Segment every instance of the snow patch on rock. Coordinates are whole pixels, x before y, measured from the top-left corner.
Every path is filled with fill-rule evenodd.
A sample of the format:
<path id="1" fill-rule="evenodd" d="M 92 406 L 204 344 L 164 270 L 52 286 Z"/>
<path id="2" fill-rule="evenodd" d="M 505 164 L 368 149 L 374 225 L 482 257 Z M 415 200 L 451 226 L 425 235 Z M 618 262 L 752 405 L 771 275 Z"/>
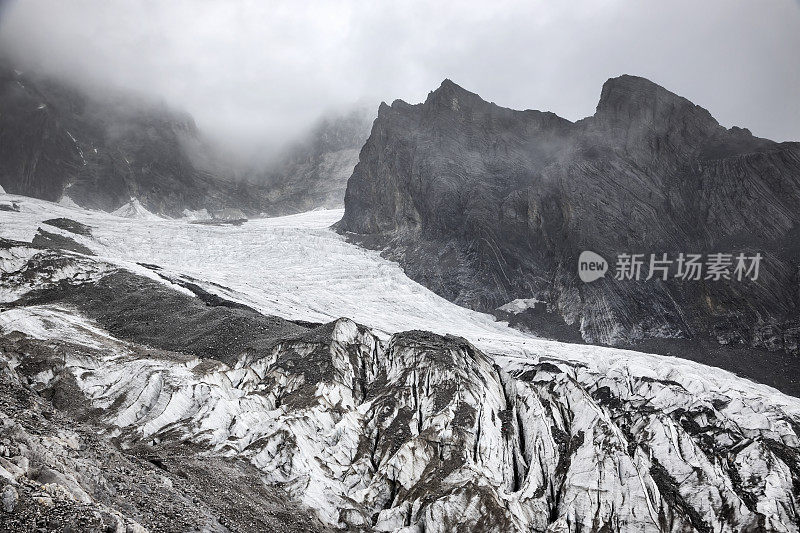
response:
<path id="1" fill-rule="evenodd" d="M 125 218 L 149 220 L 159 220 L 162 218 L 149 211 L 135 198 L 131 198 L 128 203 L 115 210 L 111 213 L 112 215 Z"/>
<path id="2" fill-rule="evenodd" d="M 530 299 L 516 299 L 499 307 L 498 310 L 513 314 L 519 314 L 530 308 L 534 308 L 539 303 L 544 303 L 536 298 L 532 298 Z"/>

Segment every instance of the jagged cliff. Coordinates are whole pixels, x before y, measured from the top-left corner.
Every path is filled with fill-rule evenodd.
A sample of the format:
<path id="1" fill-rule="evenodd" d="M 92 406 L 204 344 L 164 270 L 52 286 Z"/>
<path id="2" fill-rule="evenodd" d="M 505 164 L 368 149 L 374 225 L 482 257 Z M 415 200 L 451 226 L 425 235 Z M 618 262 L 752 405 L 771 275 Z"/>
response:
<path id="1" fill-rule="evenodd" d="M 190 116 L 127 94 L 118 93 L 94 94 L 61 81 L 31 73 L 20 72 L 0 62 L 0 184 L 7 192 L 56 201 L 65 196 L 83 207 L 113 211 L 135 199 L 149 212 L 169 216 L 182 216 L 185 210 L 215 212 L 234 207 L 249 215 L 293 213 L 323 207 L 341 207 L 347 180 L 357 160 L 359 149 L 368 135 L 372 113 L 362 106 L 348 113 L 326 117 L 272 161 L 244 170 L 240 162 L 230 161 L 204 139 Z"/>
<path id="2" fill-rule="evenodd" d="M 256 213 L 261 207 L 260 191 L 202 170 L 193 163 L 185 148 L 186 143 L 197 142 L 198 133 L 192 118 L 123 94 L 91 96 L 78 89 L 54 80 L 19 72 L 5 66 L 0 69 L 0 182 L 7 192 L 57 201 L 64 195 L 82 206 L 112 211 L 136 197 L 150 212 L 181 217 L 183 210 L 216 209 L 235 206 Z"/>
<path id="3" fill-rule="evenodd" d="M 718 342 L 798 353 L 800 337 L 798 267 L 800 244 L 800 144 L 763 140 L 740 128 L 723 129 L 706 110 L 645 79 L 625 75 L 605 82 L 595 115 L 573 123 L 548 112 L 510 110 L 487 102 L 446 79 L 422 104 L 410 105 L 401 101 L 383 105 L 347 187 L 344 215 L 337 229 L 399 261 L 409 275 L 448 299 L 481 310 L 490 310 L 517 298 L 543 301 L 550 315 L 577 329 L 586 341 L 615 344 L 650 337 L 714 338 Z M 614 280 L 612 275 L 587 285 L 577 277 L 577 258 L 582 250 L 593 250 L 612 262 L 619 253 L 666 254 L 674 258 L 679 253 L 761 253 L 764 257 L 758 281 Z M 532 316 L 531 328 L 547 320 L 541 316 Z"/>
<path id="4" fill-rule="evenodd" d="M 301 212 L 319 208 L 342 208 L 347 182 L 358 160 L 359 151 L 369 135 L 375 108 L 367 105 L 357 105 L 345 112 L 326 115 L 298 140 L 280 154 L 267 168 L 253 171 L 253 180 L 269 185 L 270 213 L 281 214 Z"/>

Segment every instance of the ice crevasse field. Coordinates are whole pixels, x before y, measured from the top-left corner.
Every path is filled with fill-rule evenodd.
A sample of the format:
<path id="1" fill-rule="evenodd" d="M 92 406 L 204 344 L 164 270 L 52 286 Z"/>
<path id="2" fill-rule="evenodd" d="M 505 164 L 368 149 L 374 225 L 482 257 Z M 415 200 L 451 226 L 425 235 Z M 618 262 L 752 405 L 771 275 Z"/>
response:
<path id="1" fill-rule="evenodd" d="M 0 237 L 30 242 L 43 221 L 61 216 L 92 226 L 92 237 L 65 234 L 94 251 L 99 259 L 164 282 L 140 263 L 159 266 L 164 274 L 191 280 L 205 290 L 232 301 L 243 303 L 264 313 L 294 320 L 326 322 L 345 317 L 371 328 L 381 338 L 405 330 L 418 329 L 464 337 L 504 367 L 514 367 L 516 363 L 537 361 L 572 362 L 590 371 L 617 378 L 618 383 L 641 377 L 677 382 L 699 398 L 721 393 L 743 401 L 743 410 L 776 407 L 791 415 L 800 415 L 800 400 L 723 370 L 672 357 L 587 345 L 577 345 L 536 338 L 495 320 L 492 316 L 462 308 L 445 300 L 407 277 L 398 265 L 381 257 L 379 252 L 362 249 L 329 228 L 342 217 L 343 210 L 319 210 L 283 217 L 253 219 L 240 226 L 195 224 L 183 219 L 162 219 L 139 209 L 130 210 L 127 217 L 1 193 L 3 203 L 18 203 L 19 211 L 0 211 Z M 0 321 L 1 329 L 14 330 L 14 323 Z M 753 423 L 762 418 L 753 413 Z M 46 231 L 62 231 L 48 226 Z"/>

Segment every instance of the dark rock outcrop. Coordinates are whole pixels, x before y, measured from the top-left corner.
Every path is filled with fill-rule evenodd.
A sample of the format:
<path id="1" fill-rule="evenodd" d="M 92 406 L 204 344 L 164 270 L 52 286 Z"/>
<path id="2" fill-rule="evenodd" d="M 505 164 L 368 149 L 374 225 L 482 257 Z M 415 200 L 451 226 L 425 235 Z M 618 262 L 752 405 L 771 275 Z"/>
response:
<path id="1" fill-rule="evenodd" d="M 66 250 L 88 255 L 95 255 L 89 248 L 84 245 L 77 242 L 72 237 L 49 232 L 39 228 L 32 241 L 32 246 L 38 248 L 45 248 Z"/>
<path id="2" fill-rule="evenodd" d="M 399 261 L 410 276 L 452 301 L 481 310 L 491 310 L 516 298 L 537 298 L 580 330 L 584 340 L 597 343 L 622 343 L 650 337 L 712 337 L 721 342 L 797 352 L 800 336 L 798 268 L 800 248 L 800 143 L 778 143 L 753 136 L 747 129 L 721 127 L 708 111 L 644 78 L 623 76 L 606 81 L 595 115 L 573 123 L 548 112 L 510 110 L 487 102 L 446 79 L 422 104 L 410 105 L 401 101 L 383 105 L 347 187 L 344 216 L 337 229 Z M 671 279 L 644 281 L 650 255 L 666 253 L 674 260 L 679 253 L 762 253 L 759 280 L 686 281 Z M 611 272 L 604 278 L 587 285 L 577 277 L 577 258 L 582 250 L 592 250 L 609 259 Z M 614 280 L 614 261 L 619 253 L 645 253 L 642 281 Z"/>
<path id="3" fill-rule="evenodd" d="M 236 207 L 255 213 L 262 210 L 265 192 L 255 186 L 231 180 L 199 168 L 190 157 L 185 145 L 198 142 L 198 131 L 191 117 L 125 94 L 90 95 L 79 89 L 55 80 L 16 71 L 6 66 L 0 66 L 0 184 L 7 193 L 26 195 L 58 202 L 65 194 L 81 206 L 112 211 L 135 197 L 151 212 L 172 216 L 181 216 L 184 209 L 218 209 Z"/>
<path id="4" fill-rule="evenodd" d="M 325 116 L 305 135 L 288 148 L 268 167 L 251 173 L 254 181 L 264 183 L 270 192 L 270 212 L 277 214 L 295 213 L 320 208 L 342 208 L 347 182 L 358 160 L 359 151 L 369 135 L 371 125 L 374 119 L 374 107 L 360 105 L 342 113 Z"/>
<path id="5" fill-rule="evenodd" d="M 361 106 L 345 114 L 324 118 L 301 139 L 295 142 L 273 161 L 242 170 L 240 162 L 230 161 L 206 141 L 190 116 L 128 94 L 110 93 L 99 96 L 58 80 L 15 70 L 0 60 L 0 187 L 8 192 L 57 202 L 65 196 L 83 207 L 113 211 L 135 199 L 147 210 L 160 215 L 182 216 L 185 210 L 211 213 L 237 208 L 247 215 L 293 213 L 323 207 L 341 207 L 347 180 L 358 158 L 358 151 L 367 137 L 373 116 Z"/>
<path id="6" fill-rule="evenodd" d="M 43 221 L 43 223 L 75 234 L 90 237 L 91 235 L 91 227 L 87 225 L 68 218 L 56 218 Z"/>

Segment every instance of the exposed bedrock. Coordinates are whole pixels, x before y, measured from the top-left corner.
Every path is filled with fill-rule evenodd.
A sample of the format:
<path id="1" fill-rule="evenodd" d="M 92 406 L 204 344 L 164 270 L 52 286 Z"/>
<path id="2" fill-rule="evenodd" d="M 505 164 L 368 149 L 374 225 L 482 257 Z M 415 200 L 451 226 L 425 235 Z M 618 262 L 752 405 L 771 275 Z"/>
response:
<path id="1" fill-rule="evenodd" d="M 341 208 L 346 184 L 372 121 L 374 108 L 360 105 L 344 113 L 322 117 L 317 124 L 271 160 L 246 164 L 209 142 L 191 116 L 126 92 L 88 90 L 57 78 L 17 70 L 0 57 L 0 191 L 81 205 L 87 208 L 114 211 L 123 216 L 146 216 L 152 213 L 173 217 L 208 218 L 209 214 L 224 218 L 231 209 L 251 216 L 266 213 L 273 215 L 293 213 L 320 208 Z"/>
<path id="2" fill-rule="evenodd" d="M 399 100 L 382 107 L 348 185 L 344 215 L 336 228 L 362 244 L 384 250 L 387 257 L 398 260 L 411 277 L 454 302 L 487 312 L 515 299 L 537 299 L 591 343 L 620 344 L 653 337 L 711 338 L 720 343 L 800 353 L 798 269 L 800 248 L 800 144 L 759 139 L 740 128 L 723 129 L 706 110 L 645 79 L 623 75 L 605 82 L 595 115 L 573 123 L 548 112 L 510 110 L 487 102 L 446 79 L 422 104 L 410 105 Z M 647 280 L 647 261 L 640 282 L 613 280 L 617 253 L 668 254 L 673 260 L 681 253 L 763 254 L 758 281 Z M 577 258 L 582 250 L 596 251 L 611 263 L 611 273 L 589 285 L 577 279 Z"/>

